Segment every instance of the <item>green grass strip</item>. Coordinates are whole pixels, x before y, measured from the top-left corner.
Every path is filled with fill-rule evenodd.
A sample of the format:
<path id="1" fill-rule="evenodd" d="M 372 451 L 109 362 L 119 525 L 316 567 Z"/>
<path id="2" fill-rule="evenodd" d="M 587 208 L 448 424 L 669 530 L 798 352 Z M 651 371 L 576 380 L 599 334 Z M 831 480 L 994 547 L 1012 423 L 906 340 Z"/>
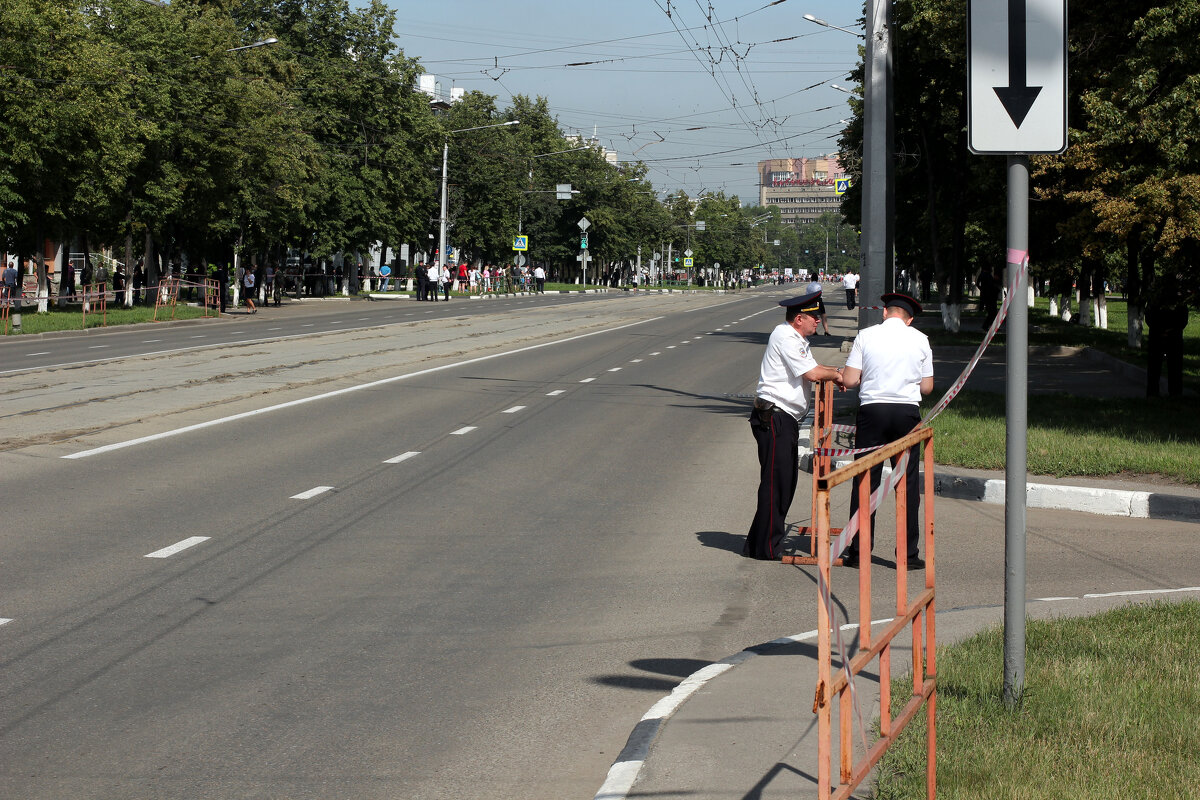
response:
<path id="1" fill-rule="evenodd" d="M 1200 485 L 1200 415 L 1196 414 L 1195 398 L 1087 398 L 1056 394 L 1028 396 L 1028 471 L 1033 474 L 1059 476 L 1160 476 L 1187 484 Z M 1005 467 L 1005 397 L 991 393 L 964 390 L 935 420 L 935 459 L 938 464 L 999 471 Z"/>
<path id="2" fill-rule="evenodd" d="M 1094 617 L 1028 622 L 1025 689 L 1022 705 L 1010 713 L 1002 704 L 1003 634 L 997 627 L 956 645 L 938 649 L 937 770 L 939 800 L 1129 800 L 1135 798 L 1192 800 L 1200 796 L 1200 726 L 1196 718 L 1200 705 L 1200 602 L 1130 605 Z M 925 715 L 920 712 L 879 764 L 875 797 L 885 800 L 925 798 Z M 911 678 L 894 681 L 893 696 L 897 711 L 911 692 Z"/>
<path id="3" fill-rule="evenodd" d="M 84 317 L 78 306 L 73 310 L 52 310 L 43 314 L 36 313 L 36 303 L 27 304 L 21 316 L 22 324 L 20 334 L 33 334 L 69 330 L 80 330 L 84 328 Z M 86 317 L 86 329 L 99 328 L 105 325 L 110 326 L 154 322 L 154 307 L 137 306 L 129 309 L 110 307 L 105 315 L 98 313 L 88 313 Z M 174 320 L 190 319 L 204 316 L 204 309 L 179 303 L 174 309 Z M 159 322 L 171 320 L 171 308 L 159 309 Z M 8 336 L 16 334 L 9 319 Z"/>

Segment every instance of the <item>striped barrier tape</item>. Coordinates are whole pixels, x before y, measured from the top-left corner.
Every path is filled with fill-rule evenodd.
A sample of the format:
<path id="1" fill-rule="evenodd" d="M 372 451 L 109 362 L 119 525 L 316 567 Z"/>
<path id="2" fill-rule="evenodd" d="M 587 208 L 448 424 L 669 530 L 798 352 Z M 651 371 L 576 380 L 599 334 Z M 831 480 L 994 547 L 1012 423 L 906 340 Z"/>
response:
<path id="1" fill-rule="evenodd" d="M 1028 252 L 1024 251 L 1008 250 L 1009 263 L 1020 264 L 1019 268 L 1014 275 L 1007 294 L 981 343 L 962 372 L 943 396 L 920 421 L 918 428 L 932 422 L 962 390 L 1005 318 L 1018 286 L 1028 269 Z M 877 449 L 877 446 L 868 448 L 817 448 L 814 452 L 819 455 L 840 456 L 861 454 Z M 831 428 L 836 432 L 856 433 L 856 426 L 846 425 L 835 425 Z"/>

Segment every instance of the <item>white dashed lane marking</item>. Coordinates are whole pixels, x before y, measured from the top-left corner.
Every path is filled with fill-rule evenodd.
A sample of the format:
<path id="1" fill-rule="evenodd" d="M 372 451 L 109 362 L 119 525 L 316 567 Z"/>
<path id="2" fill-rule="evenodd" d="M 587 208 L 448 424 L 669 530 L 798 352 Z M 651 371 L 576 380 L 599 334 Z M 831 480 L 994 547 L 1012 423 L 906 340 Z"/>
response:
<path id="1" fill-rule="evenodd" d="M 87 349 L 100 349 L 107 348 L 110 346 L 108 345 L 96 345 L 92 346 L 88 346 L 90 347 Z"/>
<path id="2" fill-rule="evenodd" d="M 37 356 L 49 354 L 49 351 L 42 351 L 44 352 L 27 353 L 26 356 L 27 357 Z"/>
<path id="3" fill-rule="evenodd" d="M 642 363 L 643 359 L 634 359 L 629 362 L 630 363 Z"/>
<path id="4" fill-rule="evenodd" d="M 392 464 L 400 463 L 413 457 L 420 454 L 420 451 L 409 451 L 402 454 L 384 461 L 383 463 Z"/>
<path id="5" fill-rule="evenodd" d="M 9 623 L 13 621 L 13 619 L 11 618 L 0 618 L 0 625 L 4 625 Z"/>
<path id="6" fill-rule="evenodd" d="M 623 369 L 620 367 L 614 367 L 616 368 L 611 368 L 607 371 L 611 372 L 615 372 L 620 371 Z"/>
<path id="7" fill-rule="evenodd" d="M 591 382 L 595 380 L 595 378 L 586 378 L 581 380 L 580 379 L 580 383 L 587 383 Z"/>
<path id="8" fill-rule="evenodd" d="M 564 393 L 566 391 L 564 390 L 555 390 L 548 393 L 547 392 L 547 396 L 556 396 Z"/>
<path id="9" fill-rule="evenodd" d="M 148 554 L 143 557 L 150 558 L 166 558 L 210 539 L 211 537 L 194 536 L 190 537 L 170 546 Z"/>
<path id="10" fill-rule="evenodd" d="M 334 486 L 318 486 L 304 492 L 291 496 L 291 499 L 307 500 L 334 489 Z"/>
<path id="11" fill-rule="evenodd" d="M 453 431 L 448 435 L 464 435 L 468 433 L 477 429 L 477 426 L 465 426 L 457 430 Z"/>
<path id="12" fill-rule="evenodd" d="M 653 352 L 648 355 L 650 356 L 656 356 L 662 354 L 659 352 Z"/>
<path id="13" fill-rule="evenodd" d="M 522 405 L 518 405 L 505 410 L 501 413 L 510 414 L 516 413 L 526 408 L 526 406 Z"/>

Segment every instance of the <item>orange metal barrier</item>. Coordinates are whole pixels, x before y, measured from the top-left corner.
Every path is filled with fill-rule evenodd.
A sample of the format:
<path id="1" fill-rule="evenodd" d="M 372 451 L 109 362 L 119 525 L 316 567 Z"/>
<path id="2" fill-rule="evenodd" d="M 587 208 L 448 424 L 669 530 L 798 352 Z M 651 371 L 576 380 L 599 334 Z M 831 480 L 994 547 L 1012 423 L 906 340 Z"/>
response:
<path id="1" fill-rule="evenodd" d="M 86 329 L 89 309 L 93 314 L 97 312 L 95 307 L 99 307 L 99 312 L 102 316 L 102 326 L 106 326 L 107 296 L 106 285 L 102 283 L 85 285 L 81 287 L 82 311 L 82 327 Z"/>
<path id="2" fill-rule="evenodd" d="M 2 318 L 4 334 L 7 335 L 9 330 L 10 310 L 12 304 L 20 301 L 10 298 L 6 290 L 0 290 L 3 294 L 0 303 L 0 318 Z"/>
<path id="3" fill-rule="evenodd" d="M 833 458 L 828 452 L 833 446 L 833 394 L 835 384 L 831 381 L 819 381 L 814 386 L 814 419 L 811 437 L 813 455 L 811 463 L 812 483 L 811 491 L 812 511 L 810 517 L 811 525 L 797 527 L 797 533 L 809 535 L 809 555 L 784 555 L 781 560 L 786 564 L 817 565 L 817 491 L 818 479 L 831 473 Z M 838 566 L 842 563 L 839 556 L 833 563 Z M 841 529 L 837 527 L 831 533 L 840 533 Z"/>
<path id="4" fill-rule="evenodd" d="M 817 549 L 820 587 L 818 603 L 818 678 L 813 709 L 819 716 L 818 798 L 846 798 L 863 781 L 904 728 L 925 704 L 927 716 L 927 798 L 936 797 L 936 676 L 933 429 L 923 427 L 830 474 L 815 478 L 818 540 Z M 871 506 L 869 473 L 871 468 L 924 442 L 924 514 L 925 588 L 910 600 L 908 596 L 906 529 L 906 503 L 920 499 L 907 497 L 903 460 L 894 467 L 896 507 L 896 592 L 895 615 L 876 641 L 871 640 Z M 860 561 L 859 578 L 859 651 L 853 658 L 845 659 L 836 677 L 832 674 L 834 653 L 831 638 L 834 624 L 832 604 L 830 504 L 830 491 L 850 480 L 859 497 L 858 529 Z M 854 757 L 852 680 L 877 659 L 880 694 L 880 736 L 857 762 Z M 891 641 L 911 624 L 913 688 L 911 697 L 894 719 L 891 714 Z M 836 791 L 832 785 L 833 741 L 833 702 L 838 701 L 839 782 Z M 879 498 L 886 496 L 887 480 L 880 488 Z M 846 526 L 853 529 L 855 519 Z"/>

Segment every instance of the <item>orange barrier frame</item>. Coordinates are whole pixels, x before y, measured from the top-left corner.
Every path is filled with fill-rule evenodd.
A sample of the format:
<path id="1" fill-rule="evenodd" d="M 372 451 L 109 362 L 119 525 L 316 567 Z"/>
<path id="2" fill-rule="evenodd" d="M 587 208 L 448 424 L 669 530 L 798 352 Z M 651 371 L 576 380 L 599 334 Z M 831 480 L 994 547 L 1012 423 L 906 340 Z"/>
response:
<path id="1" fill-rule="evenodd" d="M 10 308 L 15 302 L 19 302 L 19 299 L 15 299 L 9 296 L 6 291 L 0 289 L 0 317 L 3 321 L 4 335 L 7 335 L 9 330 Z M 21 290 L 18 288 L 18 292 Z"/>
<path id="2" fill-rule="evenodd" d="M 859 552 L 865 556 L 871 552 L 870 469 L 923 442 L 925 587 L 910 602 L 908 595 L 906 529 L 907 489 L 903 478 L 896 484 L 896 603 L 894 619 L 873 643 L 871 627 L 871 558 L 861 557 L 858 573 L 859 595 L 859 652 L 845 664 L 834 678 L 832 639 L 833 611 L 822 592 L 818 594 L 818 678 L 813 709 L 818 715 L 818 798 L 846 799 L 865 778 L 924 704 L 927 712 L 927 752 L 926 783 L 927 797 L 932 800 L 936 792 L 936 665 L 933 429 L 923 427 L 838 470 L 817 479 L 818 569 L 832 597 L 831 565 L 830 492 L 837 486 L 851 480 L 859 496 Z M 880 714 L 880 736 L 859 762 L 854 761 L 853 711 L 849 680 L 879 659 Z M 891 642 L 911 624 L 912 628 L 913 686 L 911 698 L 893 719 L 891 712 Z M 832 708 L 835 701 L 839 703 L 839 783 L 835 791 L 832 785 L 833 733 Z"/>
<path id="3" fill-rule="evenodd" d="M 158 321 L 159 309 L 165 306 L 169 306 L 171 311 L 170 319 L 174 319 L 175 312 L 181 280 L 177 278 L 163 278 L 153 290 L 155 294 L 155 308 L 153 320 Z"/>
<path id="4" fill-rule="evenodd" d="M 819 478 L 829 474 L 832 468 L 833 458 L 828 452 L 821 453 L 822 449 L 829 450 L 833 445 L 833 401 L 834 383 L 830 381 L 820 381 L 815 384 L 814 420 L 811 435 L 812 451 L 811 462 L 812 484 L 811 491 L 812 509 L 810 517 L 811 525 L 797 527 L 797 533 L 809 535 L 809 555 L 783 555 L 782 562 L 786 564 L 817 565 L 816 547 L 818 543 L 817 526 L 817 488 Z M 839 556 L 833 563 L 838 566 L 842 563 Z M 841 529 L 832 529 L 831 533 L 840 533 Z"/>
<path id="5" fill-rule="evenodd" d="M 89 310 L 89 304 L 98 306 L 102 317 L 102 327 L 106 327 L 107 321 L 107 297 L 106 284 L 98 283 L 81 286 L 82 300 L 82 328 L 86 329 L 86 321 Z M 93 314 L 98 312 L 92 310 Z"/>

